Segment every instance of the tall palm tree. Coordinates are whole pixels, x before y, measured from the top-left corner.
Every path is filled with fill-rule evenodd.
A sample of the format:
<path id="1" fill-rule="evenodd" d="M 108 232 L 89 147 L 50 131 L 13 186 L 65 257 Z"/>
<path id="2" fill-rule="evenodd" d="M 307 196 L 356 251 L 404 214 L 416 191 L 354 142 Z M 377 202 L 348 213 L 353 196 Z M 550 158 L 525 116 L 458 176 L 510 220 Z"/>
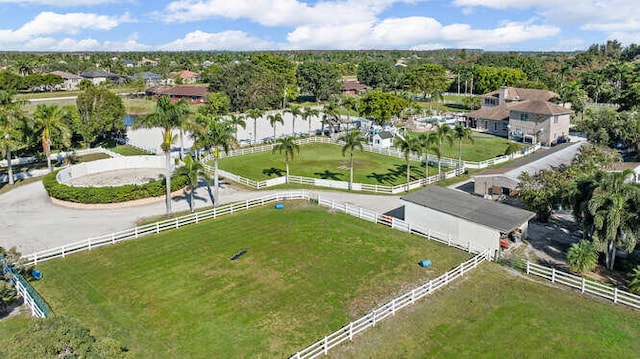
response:
<path id="1" fill-rule="evenodd" d="M 602 176 L 602 180 L 594 190 L 587 204 L 587 209 L 592 218 L 592 239 L 596 248 L 605 252 L 606 264 L 607 269 L 613 269 L 615 260 L 617 247 L 621 247 L 629 251 L 634 249 L 637 239 L 637 231 L 639 226 L 638 215 L 638 205 L 640 198 L 639 189 L 635 186 L 625 182 L 628 176 L 632 175 L 631 169 L 620 173 L 607 173 Z"/>
<path id="2" fill-rule="evenodd" d="M 429 176 L 428 170 L 429 164 L 429 154 L 431 151 L 435 152 L 438 157 L 440 157 L 441 151 L 436 145 L 438 141 L 437 134 L 434 132 L 422 132 L 418 137 L 420 143 L 422 147 L 422 151 L 424 152 L 425 156 L 425 178 Z"/>
<path id="3" fill-rule="evenodd" d="M 283 126 L 284 122 L 284 121 L 281 113 L 277 112 L 276 113 L 270 114 L 267 117 L 270 124 L 273 128 L 273 139 L 275 142 L 276 138 L 276 128 L 278 123 L 282 124 Z"/>
<path id="4" fill-rule="evenodd" d="M 406 191 L 409 192 L 410 174 L 411 169 L 410 167 L 411 157 L 410 159 L 411 154 L 420 154 L 422 150 L 422 145 L 417 137 L 411 136 L 407 136 L 404 140 L 400 138 L 396 144 L 399 150 L 403 152 L 405 160 L 407 161 L 406 173 L 407 177 Z"/>
<path id="5" fill-rule="evenodd" d="M 181 118 L 186 114 L 184 107 L 187 102 L 182 102 L 172 103 L 170 99 L 166 96 L 161 96 L 156 102 L 154 112 L 148 115 L 138 117 L 132 124 L 132 129 L 145 128 L 161 128 L 162 140 L 160 146 L 165 155 L 165 182 L 166 196 L 165 200 L 167 217 L 170 217 L 172 213 L 171 202 L 171 147 L 176 139 L 172 129 L 180 127 Z"/>
<path id="6" fill-rule="evenodd" d="M 311 130 L 311 118 L 319 115 L 319 111 L 316 109 L 309 107 L 305 107 L 301 113 L 301 117 L 308 122 L 308 131 L 309 135 L 312 135 Z"/>
<path id="7" fill-rule="evenodd" d="M 219 179 L 218 170 L 219 150 L 221 149 L 226 153 L 237 144 L 234 134 L 234 126 L 230 121 L 226 121 L 215 115 L 210 115 L 198 114 L 197 121 L 203 125 L 205 131 L 196 135 L 195 144 L 199 147 L 203 147 L 208 150 L 213 152 L 214 170 L 213 182 L 214 192 L 214 206 L 218 206 L 220 202 L 218 197 L 219 191 Z"/>
<path id="8" fill-rule="evenodd" d="M 353 177 L 353 170 L 354 166 L 353 153 L 356 148 L 363 150 L 363 144 L 367 142 L 367 139 L 363 136 L 362 136 L 361 132 L 356 130 L 348 132 L 339 138 L 339 140 L 344 142 L 342 149 L 342 155 L 345 156 L 346 151 L 349 151 L 350 157 L 350 170 L 349 191 L 353 190 L 352 189 Z"/>
<path id="9" fill-rule="evenodd" d="M 347 109 L 347 122 L 350 123 L 350 112 L 357 109 L 357 105 L 358 103 L 354 97 L 348 96 L 344 96 L 341 101 L 341 105 L 346 111 Z"/>
<path id="10" fill-rule="evenodd" d="M 190 200 L 190 210 L 192 214 L 195 210 L 194 199 L 194 193 L 198 185 L 199 178 L 203 178 L 207 181 L 209 181 L 209 177 L 203 166 L 200 162 L 194 160 L 191 156 L 187 154 L 183 160 L 184 166 L 177 168 L 175 172 L 176 175 L 185 175 L 188 179 L 188 188 Z"/>
<path id="11" fill-rule="evenodd" d="M 256 146 L 255 145 L 257 141 L 257 120 L 263 116 L 264 115 L 264 111 L 260 109 L 256 108 L 248 110 L 248 111 L 246 116 L 254 120 L 253 132 L 253 137 L 252 146 Z"/>
<path id="12" fill-rule="evenodd" d="M 338 118 L 339 114 L 338 113 L 338 105 L 335 101 L 331 101 L 324 106 L 322 111 L 324 114 L 323 119 L 327 122 L 329 129 L 329 137 L 333 136 L 334 123 Z M 324 132 L 324 126 L 323 129 Z"/>
<path id="13" fill-rule="evenodd" d="M 452 138 L 458 141 L 458 158 L 459 168 L 464 168 L 463 163 L 461 157 L 461 146 L 463 140 L 469 140 L 473 144 L 474 142 L 472 130 L 468 127 L 463 126 L 459 124 L 454 127 L 452 131 Z"/>
<path id="14" fill-rule="evenodd" d="M 294 152 L 300 153 L 299 145 L 295 141 L 293 137 L 286 137 L 278 140 L 276 145 L 273 148 L 272 153 L 276 152 L 285 154 L 286 177 L 286 181 L 288 184 L 289 176 L 289 158 L 290 156 L 292 161 L 294 157 Z"/>
<path id="15" fill-rule="evenodd" d="M 195 122 L 191 116 L 191 112 L 188 103 L 183 99 L 179 100 L 181 101 L 176 102 L 176 110 L 179 111 L 178 123 L 177 127 L 179 131 L 180 149 L 180 159 L 184 159 L 184 131 L 198 132 L 202 132 L 203 130 L 201 126 Z"/>
<path id="16" fill-rule="evenodd" d="M 230 122 L 234 127 L 235 125 L 235 131 L 234 129 L 236 141 L 237 142 L 239 141 L 238 136 L 239 127 L 241 127 L 246 130 L 246 125 L 245 116 L 238 114 L 239 115 L 234 114 L 230 114 L 229 117 Z"/>
<path id="17" fill-rule="evenodd" d="M 64 109 L 55 104 L 53 105 L 38 105 L 33 114 L 33 121 L 34 119 L 33 129 L 34 133 L 38 134 L 41 140 L 43 151 L 47 159 L 48 168 L 51 173 L 52 169 L 50 156 L 51 154 L 52 136 L 55 133 L 59 134 L 62 145 L 68 146 L 70 141 L 71 133 L 65 121 L 68 114 Z"/>
<path id="18" fill-rule="evenodd" d="M 300 106 L 294 105 L 290 105 L 286 110 L 285 108 L 285 112 L 290 113 L 292 116 L 292 135 L 294 138 L 296 134 L 295 129 L 295 123 L 297 118 L 302 115 L 302 112 Z"/>
<path id="19" fill-rule="evenodd" d="M 451 127 L 446 123 L 444 124 L 440 124 L 436 126 L 435 132 L 437 136 L 437 141 L 436 146 L 438 150 L 437 156 L 438 158 L 438 176 L 441 177 L 441 158 L 442 146 L 446 141 L 450 147 L 453 143 L 453 139 L 452 135 L 453 135 Z"/>
<path id="20" fill-rule="evenodd" d="M 21 141 L 28 135 L 27 117 L 21 107 L 27 102 L 20 100 L 14 100 L 11 93 L 0 90 L 0 152 L 7 160 L 7 168 L 9 184 L 13 186 L 14 182 L 11 154 L 11 150 L 16 150 L 21 147 L 25 146 L 25 141 Z"/>

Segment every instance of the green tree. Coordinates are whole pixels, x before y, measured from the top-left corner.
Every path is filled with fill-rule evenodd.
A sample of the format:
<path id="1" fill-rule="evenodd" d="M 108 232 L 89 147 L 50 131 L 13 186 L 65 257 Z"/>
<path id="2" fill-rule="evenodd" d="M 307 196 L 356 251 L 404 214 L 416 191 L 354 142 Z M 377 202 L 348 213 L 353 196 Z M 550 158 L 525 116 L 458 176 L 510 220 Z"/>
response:
<path id="1" fill-rule="evenodd" d="M 341 106 L 346 110 L 347 114 L 347 121 L 349 124 L 351 123 L 350 118 L 351 112 L 356 110 L 358 105 L 358 101 L 353 97 L 349 96 L 343 96 L 341 99 Z"/>
<path id="2" fill-rule="evenodd" d="M 263 110 L 256 108 L 255 108 L 248 110 L 248 111 L 246 116 L 252 119 L 254 124 L 253 129 L 253 140 L 251 145 L 254 146 L 257 142 L 257 120 L 261 118 L 264 114 Z"/>
<path id="3" fill-rule="evenodd" d="M 328 99 L 331 94 L 336 94 L 340 92 L 339 74 L 335 67 L 328 63 L 311 61 L 313 62 L 305 62 L 298 67 L 296 76 L 298 85 L 302 90 L 313 95 L 318 103 L 322 100 Z"/>
<path id="4" fill-rule="evenodd" d="M 441 159 L 442 147 L 445 142 L 450 146 L 453 144 L 453 136 L 454 134 L 452 129 L 447 123 L 443 124 L 436 125 L 435 131 L 437 140 L 437 142 L 435 145 L 437 149 L 438 165 L 438 176 L 441 176 Z"/>
<path id="5" fill-rule="evenodd" d="M 363 144 L 367 142 L 367 139 L 363 136 L 362 136 L 361 132 L 356 130 L 357 131 L 350 131 L 340 137 L 339 140 L 345 143 L 342 147 L 342 155 L 345 156 L 346 152 L 349 151 L 350 159 L 350 169 L 349 186 L 348 188 L 351 192 L 353 181 L 353 176 L 354 160 L 353 153 L 355 149 L 363 150 Z"/>
<path id="6" fill-rule="evenodd" d="M 161 96 L 156 102 L 154 112 L 148 115 L 139 117 L 132 123 L 132 128 L 161 128 L 162 132 L 162 141 L 160 145 L 165 154 L 165 167 L 166 172 L 165 176 L 166 192 L 166 196 L 165 200 L 167 217 L 170 217 L 172 213 L 171 204 L 171 186 L 170 182 L 171 172 L 171 147 L 176 138 L 172 129 L 180 127 L 182 117 L 186 116 L 189 111 L 188 105 L 185 101 L 181 101 L 174 103 L 166 96 Z"/>
<path id="7" fill-rule="evenodd" d="M 358 64 L 357 75 L 358 82 L 364 84 L 373 88 L 383 90 L 392 87 L 394 83 L 396 75 L 396 70 L 390 64 L 376 61 L 363 61 Z"/>
<path id="8" fill-rule="evenodd" d="M 232 111 L 245 111 L 252 108 L 259 108 L 263 109 L 274 108 L 280 108 L 284 91 L 287 85 L 287 81 L 285 76 L 259 64 L 252 62 L 243 61 L 243 62 L 225 65 L 222 70 L 214 75 L 208 88 L 214 92 L 224 92 L 228 97 L 230 101 Z"/>
<path id="9" fill-rule="evenodd" d="M 241 127 L 246 130 L 246 124 L 245 117 L 244 115 L 230 114 L 229 116 L 229 120 L 232 125 L 233 125 L 235 129 L 234 130 L 236 141 L 237 143 L 238 141 L 238 135 L 239 127 Z"/>
<path id="10" fill-rule="evenodd" d="M 428 169 L 429 165 L 429 154 L 432 150 L 436 155 L 439 159 L 441 155 L 440 149 L 437 145 L 439 139 L 438 138 L 437 133 L 433 132 L 422 132 L 418 137 L 420 143 L 422 148 L 422 152 L 424 152 L 425 156 L 425 178 L 429 177 Z"/>
<path id="11" fill-rule="evenodd" d="M 461 156 L 461 152 L 462 148 L 461 148 L 463 140 L 469 140 L 473 144 L 474 142 L 473 133 L 471 129 L 467 127 L 460 125 L 456 125 L 452 130 L 452 138 L 458 141 L 458 158 L 459 168 L 464 168 Z"/>
<path id="12" fill-rule="evenodd" d="M 47 159 L 48 168 L 50 172 L 53 170 L 50 157 L 51 153 L 52 139 L 55 135 L 65 147 L 70 144 L 70 132 L 66 120 L 68 113 L 57 105 L 38 105 L 33 115 L 34 124 L 33 125 L 33 131 L 38 134 L 41 140 L 43 151 Z"/>
<path id="13" fill-rule="evenodd" d="M 530 209 L 536 212 L 540 222 L 548 222 L 554 207 L 564 201 L 564 196 L 569 187 L 571 178 L 570 172 L 562 168 L 551 170 L 542 170 L 531 175 L 524 171 L 518 178 L 519 182 L 517 188 L 518 196 L 526 205 Z"/>
<path id="14" fill-rule="evenodd" d="M 292 135 L 294 138 L 296 134 L 295 129 L 295 123 L 297 118 L 302 115 L 301 107 L 296 105 L 290 105 L 286 110 L 285 108 L 285 112 L 290 113 L 292 116 Z"/>
<path id="15" fill-rule="evenodd" d="M 336 102 L 334 98 L 326 104 L 323 108 L 322 112 L 324 113 L 323 118 L 323 123 L 322 132 L 324 132 L 324 122 L 328 123 L 329 131 L 329 137 L 332 137 L 334 132 L 334 123 L 338 122 L 339 116 L 339 105 L 337 101 Z"/>
<path id="16" fill-rule="evenodd" d="M 640 294 L 640 265 L 638 265 L 631 271 L 629 275 L 630 279 L 629 284 L 628 286 L 631 292 L 638 294 Z"/>
<path id="17" fill-rule="evenodd" d="M 309 107 L 304 107 L 301 116 L 304 120 L 308 122 L 308 131 L 309 135 L 312 135 L 311 130 L 311 118 L 319 115 L 319 111 L 316 109 Z"/>
<path id="18" fill-rule="evenodd" d="M 397 118 L 409 104 L 407 100 L 403 98 L 390 93 L 371 91 L 361 98 L 358 106 L 360 115 L 369 118 L 376 120 L 378 124 L 383 125 L 389 122 L 393 118 Z"/>
<path id="19" fill-rule="evenodd" d="M 207 99 L 206 103 L 198 108 L 198 112 L 207 115 L 226 115 L 229 111 L 231 107 L 231 102 L 229 98 L 225 93 L 221 92 L 215 92 L 207 94 Z"/>
<path id="20" fill-rule="evenodd" d="M 521 148 L 520 147 L 517 143 L 513 142 L 509 142 L 506 147 L 504 153 L 504 155 L 508 156 L 513 154 L 519 152 Z"/>
<path id="21" fill-rule="evenodd" d="M 28 134 L 27 116 L 21 107 L 26 103 L 23 101 L 18 101 L 14 100 L 11 93 L 0 90 L 0 154 L 7 159 L 7 173 L 10 186 L 14 184 L 13 171 L 11 153 L 27 145 L 26 139 Z"/>
<path id="22" fill-rule="evenodd" d="M 410 183 L 411 161 L 410 154 L 415 154 L 420 155 L 422 150 L 422 145 L 417 137 L 413 136 L 408 136 L 404 139 L 398 139 L 396 143 L 396 147 L 403 152 L 404 157 L 407 162 L 406 171 L 407 181 L 406 186 L 406 190 L 408 193 L 410 189 L 409 185 Z"/>
<path id="23" fill-rule="evenodd" d="M 613 269 L 616 255 L 616 249 L 620 247 L 632 252 L 636 244 L 638 227 L 638 214 L 640 199 L 637 187 L 626 182 L 626 178 L 632 174 L 629 169 L 621 173 L 607 173 L 603 175 L 600 182 L 594 190 L 587 204 L 587 209 L 593 220 L 593 226 L 592 237 L 595 249 L 605 252 L 606 264 L 607 269 Z"/>
<path id="24" fill-rule="evenodd" d="M 277 112 L 270 114 L 267 117 L 268 120 L 273 129 L 273 141 L 277 140 L 276 139 L 276 128 L 278 123 L 282 124 L 283 126 L 284 122 L 284 121 L 281 113 Z"/>
<path id="25" fill-rule="evenodd" d="M 289 180 L 289 156 L 292 161 L 294 157 L 294 153 L 299 153 L 300 151 L 299 145 L 296 143 L 293 137 L 286 137 L 277 140 L 277 144 L 273 147 L 272 154 L 277 152 L 281 154 L 284 152 L 285 156 L 286 179 L 287 184 Z"/>
<path id="26" fill-rule="evenodd" d="M 404 85 L 413 91 L 422 93 L 424 98 L 428 96 L 435 97 L 440 97 L 441 94 L 449 88 L 451 82 L 448 77 L 446 69 L 440 65 L 427 63 L 413 68 L 405 74 Z"/>
<path id="27" fill-rule="evenodd" d="M 597 265 L 598 255 L 590 242 L 583 239 L 582 241 L 572 244 L 566 255 L 567 264 L 570 270 L 579 273 L 583 273 L 593 271 Z"/>
<path id="28" fill-rule="evenodd" d="M 78 116 L 74 122 L 74 132 L 80 135 L 85 146 L 89 148 L 94 141 L 100 136 L 106 139 L 110 139 L 114 137 L 123 137 L 126 130 L 123 119 L 126 114 L 124 103 L 121 97 L 102 87 L 97 87 L 90 84 L 86 86 L 76 99 L 76 105 Z"/>
<path id="29" fill-rule="evenodd" d="M 188 188 L 190 200 L 189 202 L 191 214 L 195 211 L 195 207 L 194 196 L 195 191 L 198 186 L 199 178 L 203 178 L 207 181 L 211 180 L 210 179 L 202 164 L 194 160 L 191 156 L 187 154 L 183 160 L 184 166 L 177 168 L 174 175 L 185 175 L 188 179 Z"/>
<path id="30" fill-rule="evenodd" d="M 234 134 L 234 125 L 229 121 L 223 121 L 220 117 L 213 115 L 196 114 L 196 120 L 205 130 L 195 135 L 195 146 L 202 147 L 212 152 L 214 165 L 213 185 L 214 191 L 214 206 L 218 206 L 220 201 L 219 198 L 219 176 L 218 172 L 219 150 L 222 149 L 227 155 L 229 150 L 237 145 Z"/>
<path id="31" fill-rule="evenodd" d="M 497 90 L 502 86 L 519 86 L 522 82 L 528 80 L 523 70 L 506 67 L 486 66 L 478 65 L 474 65 L 471 69 L 473 81 L 472 80 L 473 85 L 472 92 L 482 94 Z"/>

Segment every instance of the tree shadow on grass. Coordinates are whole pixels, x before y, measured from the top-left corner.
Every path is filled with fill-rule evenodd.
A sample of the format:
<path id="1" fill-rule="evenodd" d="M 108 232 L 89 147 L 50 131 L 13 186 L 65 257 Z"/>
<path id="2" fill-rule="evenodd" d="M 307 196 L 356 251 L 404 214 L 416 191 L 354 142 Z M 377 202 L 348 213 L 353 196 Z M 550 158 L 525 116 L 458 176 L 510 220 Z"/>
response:
<path id="1" fill-rule="evenodd" d="M 331 172 L 328 170 L 323 171 L 325 172 L 315 172 L 314 174 L 322 179 L 337 180 L 341 180 L 341 178 L 340 177 L 344 175 L 343 173 L 335 172 Z"/>
<path id="2" fill-rule="evenodd" d="M 279 177 L 283 176 L 286 172 L 287 171 L 278 168 L 272 167 L 271 168 L 265 169 L 264 168 L 262 172 L 264 175 L 271 176 L 269 177 L 274 176 Z"/>
<path id="3" fill-rule="evenodd" d="M 403 183 L 406 181 L 407 168 L 407 164 L 397 164 L 392 168 L 388 168 L 386 173 L 372 173 L 365 177 L 374 179 L 379 184 L 387 184 L 392 185 L 399 180 Z M 420 167 L 416 166 L 411 166 L 411 179 L 414 180 L 423 177 L 423 171 Z"/>

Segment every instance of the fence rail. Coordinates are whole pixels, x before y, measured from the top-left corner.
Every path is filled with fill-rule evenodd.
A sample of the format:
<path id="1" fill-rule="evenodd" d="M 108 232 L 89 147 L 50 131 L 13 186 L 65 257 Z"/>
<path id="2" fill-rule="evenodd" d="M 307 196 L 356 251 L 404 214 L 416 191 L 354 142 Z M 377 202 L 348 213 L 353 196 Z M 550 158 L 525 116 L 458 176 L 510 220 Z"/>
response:
<path id="1" fill-rule="evenodd" d="M 591 280 L 584 277 L 574 275 L 548 267 L 537 264 L 527 261 L 526 266 L 526 273 L 544 278 L 554 283 L 558 283 L 581 291 L 581 293 L 589 293 L 612 301 L 617 304 L 618 303 L 630 306 L 636 309 L 640 309 L 640 296 Z"/>
<path id="2" fill-rule="evenodd" d="M 17 270 L 7 263 L 4 257 L 0 255 L 0 263 L 2 266 L 2 273 L 7 276 L 8 276 L 10 281 L 15 288 L 19 296 L 23 298 L 25 304 L 31 309 L 32 315 L 41 318 L 45 318 L 51 313 L 50 309 L 37 292 Z"/>
<path id="3" fill-rule="evenodd" d="M 453 269 L 426 283 L 386 303 L 360 318 L 355 320 L 298 352 L 290 357 L 295 359 L 308 358 L 316 358 L 323 355 L 327 355 L 329 350 L 347 341 L 353 340 L 354 336 L 374 326 L 379 322 L 387 317 L 392 316 L 399 310 L 413 304 L 422 298 L 447 285 L 490 258 L 487 250 L 462 263 Z"/>

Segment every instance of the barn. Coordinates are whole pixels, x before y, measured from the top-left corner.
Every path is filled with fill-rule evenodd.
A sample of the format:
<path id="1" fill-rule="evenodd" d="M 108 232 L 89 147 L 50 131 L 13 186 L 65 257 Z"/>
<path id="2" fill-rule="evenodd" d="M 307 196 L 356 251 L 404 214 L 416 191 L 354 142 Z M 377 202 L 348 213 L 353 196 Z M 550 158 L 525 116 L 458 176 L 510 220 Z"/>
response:
<path id="1" fill-rule="evenodd" d="M 533 212 L 489 200 L 463 192 L 436 186 L 429 186 L 422 190 L 405 195 L 401 199 L 404 205 L 404 216 L 405 221 L 431 229 L 437 233 L 445 234 L 464 242 L 469 242 L 474 248 L 488 248 L 493 256 L 498 256 L 500 247 L 500 240 L 506 240 L 510 244 L 517 242 L 526 237 L 529 221 L 535 216 Z"/>

